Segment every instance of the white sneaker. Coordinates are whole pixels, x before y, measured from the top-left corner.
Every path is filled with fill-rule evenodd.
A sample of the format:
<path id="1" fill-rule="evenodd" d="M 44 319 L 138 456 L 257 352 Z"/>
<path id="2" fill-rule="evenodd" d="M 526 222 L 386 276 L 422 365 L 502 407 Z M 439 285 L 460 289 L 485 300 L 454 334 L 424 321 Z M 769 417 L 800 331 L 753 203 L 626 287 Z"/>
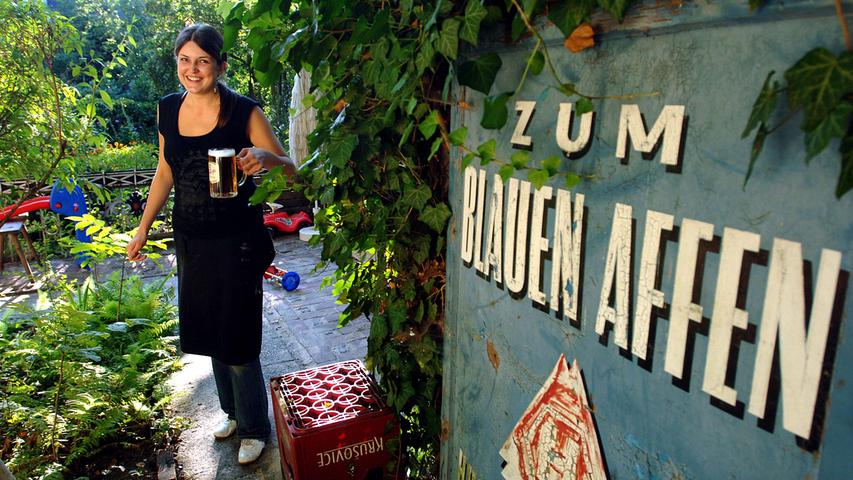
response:
<path id="1" fill-rule="evenodd" d="M 239 463 L 245 465 L 253 462 L 258 459 L 265 445 L 265 441 L 254 439 L 242 439 L 238 455 L 238 459 Z"/>
<path id="2" fill-rule="evenodd" d="M 237 424 L 236 420 L 230 419 L 225 419 L 213 432 L 214 437 L 217 439 L 223 439 L 227 438 L 233 434 L 236 430 Z"/>

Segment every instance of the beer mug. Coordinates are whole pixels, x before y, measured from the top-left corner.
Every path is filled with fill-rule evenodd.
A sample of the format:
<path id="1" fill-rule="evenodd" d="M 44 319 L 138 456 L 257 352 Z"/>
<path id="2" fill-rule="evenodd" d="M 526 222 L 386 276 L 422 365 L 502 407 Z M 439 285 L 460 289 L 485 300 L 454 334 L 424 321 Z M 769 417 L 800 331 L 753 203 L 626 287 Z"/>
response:
<path id="1" fill-rule="evenodd" d="M 240 186 L 246 181 L 246 176 L 244 172 L 240 171 L 240 178 L 238 182 L 237 167 L 237 163 L 235 150 L 231 148 L 208 149 L 209 194 L 213 198 L 232 198 L 238 196 L 238 186 Z"/>

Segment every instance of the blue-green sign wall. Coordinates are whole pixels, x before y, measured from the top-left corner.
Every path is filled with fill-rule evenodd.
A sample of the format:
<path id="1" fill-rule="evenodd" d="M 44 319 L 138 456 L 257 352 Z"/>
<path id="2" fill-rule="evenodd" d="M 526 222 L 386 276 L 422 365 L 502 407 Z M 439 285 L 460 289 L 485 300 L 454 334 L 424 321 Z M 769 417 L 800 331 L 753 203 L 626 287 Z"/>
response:
<path id="1" fill-rule="evenodd" d="M 530 77 L 509 104 L 511 120 L 499 131 L 480 128 L 484 95 L 464 88 L 455 93 L 472 107 L 453 111 L 452 128 L 467 126 L 469 149 L 495 137 L 498 159 L 507 161 L 515 151 L 527 151 L 532 165 L 552 155 L 561 156 L 561 170 L 580 173 L 585 180 L 568 190 L 560 176 L 537 192 L 521 170 L 508 182 L 498 181 L 499 162 L 461 168 L 463 153 L 454 149 L 450 170 L 453 216 L 449 245 L 443 417 L 447 434 L 442 451 L 442 478 L 501 478 L 504 459 L 499 452 L 562 355 L 579 366 L 608 478 L 849 478 L 853 469 L 853 393 L 850 389 L 853 345 L 845 336 L 850 308 L 849 277 L 853 262 L 853 193 L 837 200 L 834 193 L 840 166 L 837 142 L 806 165 L 799 116 L 769 137 L 748 184 L 743 187 L 752 140 L 740 138 L 754 100 L 771 69 L 779 75 L 812 48 L 822 46 L 837 54 L 846 47 L 832 1 L 772 3 L 752 14 L 745 2 L 648 3 L 629 12 L 626 24 L 606 26 L 595 47 L 573 55 L 566 50 L 556 28 L 540 25 L 559 74 L 585 94 L 613 98 L 595 101 L 588 145 L 568 159 L 557 137 L 579 138 L 583 121 L 575 114 L 570 133 L 560 119 L 561 104 L 574 102 L 554 90 L 546 73 Z M 471 56 L 494 50 L 504 63 L 491 93 L 515 90 L 532 44 L 480 46 Z M 653 153 L 642 154 L 629 126 L 641 113 L 646 133 L 659 119 L 670 118 Z M 532 146 L 513 145 L 513 134 L 522 115 L 515 112 L 515 101 L 535 102 L 535 110 L 524 132 Z M 568 255 L 570 259 L 554 289 L 553 265 Z M 521 234 L 526 238 L 518 250 L 507 249 Z M 621 129 L 627 155 L 619 155 Z"/>

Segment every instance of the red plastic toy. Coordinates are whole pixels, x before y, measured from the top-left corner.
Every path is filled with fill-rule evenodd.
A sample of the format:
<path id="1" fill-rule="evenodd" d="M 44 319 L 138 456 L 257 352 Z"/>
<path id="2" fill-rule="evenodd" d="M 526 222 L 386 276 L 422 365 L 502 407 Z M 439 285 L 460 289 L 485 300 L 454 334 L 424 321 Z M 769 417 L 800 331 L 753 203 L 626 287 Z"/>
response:
<path id="1" fill-rule="evenodd" d="M 291 215 L 284 212 L 274 212 L 265 214 L 263 218 L 265 227 L 273 234 L 278 232 L 287 233 L 292 233 L 297 231 L 304 226 L 309 226 L 313 224 L 311 217 L 305 211 L 300 211 Z"/>
<path id="2" fill-rule="evenodd" d="M 300 278 L 297 273 L 284 270 L 274 265 L 270 265 L 263 274 L 263 278 L 271 282 L 271 283 L 278 284 L 287 291 L 292 291 L 296 289 L 300 282 Z"/>

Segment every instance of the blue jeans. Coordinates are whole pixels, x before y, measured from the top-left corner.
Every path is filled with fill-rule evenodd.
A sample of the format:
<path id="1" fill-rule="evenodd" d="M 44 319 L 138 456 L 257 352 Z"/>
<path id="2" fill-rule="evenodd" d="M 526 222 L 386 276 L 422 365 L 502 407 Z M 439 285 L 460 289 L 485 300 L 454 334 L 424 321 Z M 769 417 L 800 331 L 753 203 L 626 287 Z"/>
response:
<path id="1" fill-rule="evenodd" d="M 266 440 L 272 430 L 268 417 L 268 405 L 266 387 L 259 359 L 254 360 L 242 365 L 229 365 L 212 358 L 213 371 L 218 393 L 220 405 L 229 418 L 237 421 L 237 436 L 242 439 L 253 439 Z"/>

